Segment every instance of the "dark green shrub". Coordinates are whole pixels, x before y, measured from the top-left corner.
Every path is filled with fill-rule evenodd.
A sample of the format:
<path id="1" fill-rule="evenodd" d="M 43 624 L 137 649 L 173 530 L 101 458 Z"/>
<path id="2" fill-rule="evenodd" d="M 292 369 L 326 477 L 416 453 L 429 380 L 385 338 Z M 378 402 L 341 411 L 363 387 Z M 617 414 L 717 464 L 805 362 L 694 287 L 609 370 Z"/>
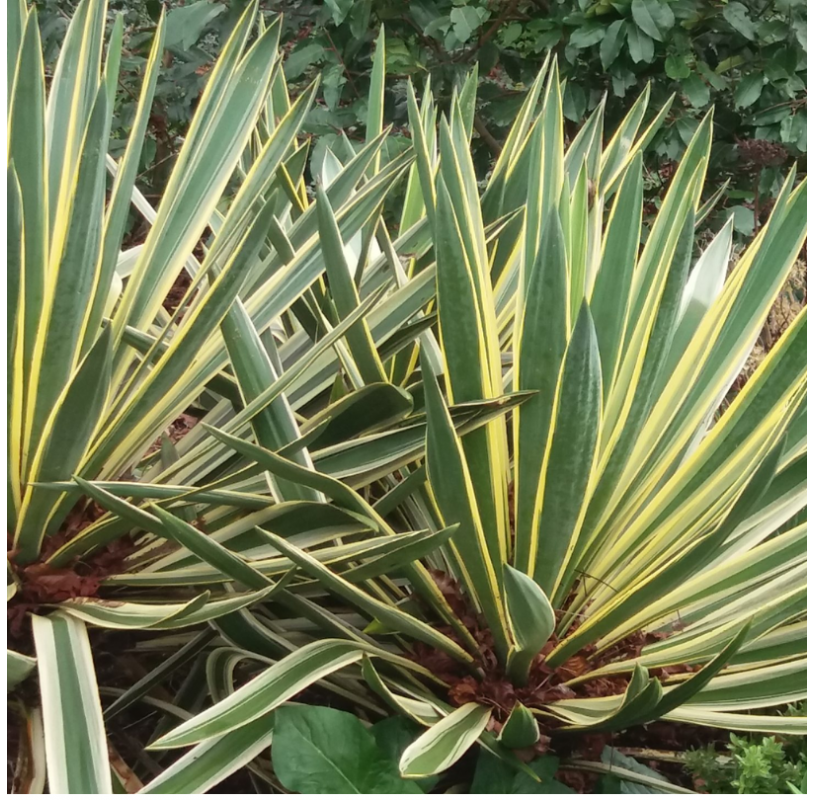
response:
<path id="1" fill-rule="evenodd" d="M 773 195 L 792 160 L 806 157 L 806 6 L 804 0 L 737 0 L 721 5 L 708 0 L 424 0 L 420 2 L 329 0 L 265 0 L 260 4 L 268 19 L 282 12 L 286 78 L 295 91 L 319 74 L 321 78 L 321 101 L 311 112 L 304 130 L 319 136 L 316 156 L 344 131 L 351 140 L 361 138 L 366 118 L 373 42 L 381 25 L 386 26 L 388 83 L 385 99 L 385 120 L 395 123 L 397 135 L 407 123 L 405 77 L 419 84 L 429 77 L 439 97 L 446 97 L 476 62 L 480 71 L 479 102 L 475 119 L 476 167 L 485 173 L 548 49 L 557 52 L 565 81 L 564 117 L 575 126 L 606 96 L 608 120 L 615 123 L 647 83 L 653 84 L 650 102 L 654 112 L 676 93 L 665 123 L 647 150 L 651 192 L 657 199 L 671 172 L 666 162 L 678 160 L 704 111 L 713 103 L 717 108 L 713 165 L 719 179 L 732 178 L 730 205 L 737 206 L 736 226 L 745 236 L 754 232 L 756 193 L 762 202 Z M 165 0 L 169 15 L 167 55 L 157 89 L 150 134 L 144 149 L 141 182 L 145 189 L 160 192 L 218 47 L 246 4 L 245 0 Z M 110 13 L 125 13 L 126 33 L 121 108 L 113 129 L 126 132 L 135 103 L 126 102 L 140 75 L 162 2 L 155 0 L 112 0 Z M 54 57 L 74 4 L 71 0 L 38 0 L 47 57 Z"/>

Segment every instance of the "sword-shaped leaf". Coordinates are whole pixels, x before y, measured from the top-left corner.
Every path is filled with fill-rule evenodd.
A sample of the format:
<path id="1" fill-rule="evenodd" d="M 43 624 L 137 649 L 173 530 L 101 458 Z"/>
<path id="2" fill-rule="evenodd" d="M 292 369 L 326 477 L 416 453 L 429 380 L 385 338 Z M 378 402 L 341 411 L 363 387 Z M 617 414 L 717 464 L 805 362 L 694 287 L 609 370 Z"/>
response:
<path id="1" fill-rule="evenodd" d="M 401 758 L 399 766 L 402 776 L 406 778 L 420 778 L 440 773 L 457 762 L 478 739 L 485 729 L 491 717 L 491 708 L 475 703 L 467 703 L 437 722 L 406 748 Z"/>
<path id="2" fill-rule="evenodd" d="M 60 614 L 47 617 L 33 615 L 32 620 L 43 714 L 48 784 L 51 793 L 111 794 L 112 790 L 107 744 L 93 661 L 87 633 L 83 622 Z"/>

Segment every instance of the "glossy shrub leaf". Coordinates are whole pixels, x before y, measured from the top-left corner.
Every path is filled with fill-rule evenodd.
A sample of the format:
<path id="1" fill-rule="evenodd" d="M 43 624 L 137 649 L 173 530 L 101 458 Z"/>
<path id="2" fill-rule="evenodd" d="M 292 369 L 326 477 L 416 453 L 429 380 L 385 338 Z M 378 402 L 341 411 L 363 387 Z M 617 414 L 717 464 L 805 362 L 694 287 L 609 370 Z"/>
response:
<path id="1" fill-rule="evenodd" d="M 371 726 L 370 731 L 380 749 L 397 766 L 405 749 L 418 737 L 423 729 L 420 725 L 402 715 L 388 717 L 375 723 Z M 415 783 L 426 793 L 430 792 L 438 781 L 437 775 L 415 779 Z M 367 660 L 364 664 L 371 665 L 371 661 Z"/>
<path id="2" fill-rule="evenodd" d="M 538 757 L 529 763 L 529 767 L 538 780 L 526 773 L 518 771 L 483 749 L 479 754 L 471 789 L 471 793 L 486 794 L 569 794 L 575 791 L 553 778 L 559 766 L 557 757 L 549 755 Z"/>
<path id="3" fill-rule="evenodd" d="M 365 794 L 415 794 L 423 792 L 414 781 L 403 779 L 399 774 L 397 762 L 391 755 L 380 748 L 372 732 L 354 715 L 340 710 L 318 706 L 290 704 L 277 710 L 274 716 L 274 737 L 272 747 L 272 761 L 276 776 L 287 790 L 304 794 L 335 794 L 342 793 Z"/>

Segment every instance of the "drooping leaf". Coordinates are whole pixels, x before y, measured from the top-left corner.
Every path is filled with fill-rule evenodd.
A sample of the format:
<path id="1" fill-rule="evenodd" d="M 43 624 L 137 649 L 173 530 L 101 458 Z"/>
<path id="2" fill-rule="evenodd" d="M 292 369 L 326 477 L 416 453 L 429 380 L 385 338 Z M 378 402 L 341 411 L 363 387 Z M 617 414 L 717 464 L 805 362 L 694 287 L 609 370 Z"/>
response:
<path id="1" fill-rule="evenodd" d="M 362 659 L 364 653 L 371 653 L 410 669 L 420 669 L 414 663 L 371 646 L 355 642 L 332 640 L 322 640 L 303 647 L 272 666 L 223 700 L 162 737 L 150 746 L 154 749 L 181 747 L 211 739 L 242 727 L 276 708 L 321 678 Z"/>
<path id="2" fill-rule="evenodd" d="M 490 708 L 474 703 L 469 703 L 458 708 L 428 729 L 404 751 L 398 767 L 403 777 L 423 777 L 440 773 L 458 761 L 477 740 L 486 727 L 491 716 Z"/>

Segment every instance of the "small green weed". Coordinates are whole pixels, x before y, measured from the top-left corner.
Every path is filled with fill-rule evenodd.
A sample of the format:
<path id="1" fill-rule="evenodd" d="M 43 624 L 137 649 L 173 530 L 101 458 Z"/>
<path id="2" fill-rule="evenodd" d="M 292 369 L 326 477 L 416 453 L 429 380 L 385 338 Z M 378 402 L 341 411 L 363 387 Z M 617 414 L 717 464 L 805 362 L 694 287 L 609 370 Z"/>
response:
<path id="1" fill-rule="evenodd" d="M 717 750 L 714 745 L 687 753 L 686 766 L 700 787 L 711 793 L 763 794 L 784 793 L 806 793 L 806 741 L 804 737 L 784 740 L 773 736 L 760 737 L 741 737 L 731 733 L 726 755 Z"/>

